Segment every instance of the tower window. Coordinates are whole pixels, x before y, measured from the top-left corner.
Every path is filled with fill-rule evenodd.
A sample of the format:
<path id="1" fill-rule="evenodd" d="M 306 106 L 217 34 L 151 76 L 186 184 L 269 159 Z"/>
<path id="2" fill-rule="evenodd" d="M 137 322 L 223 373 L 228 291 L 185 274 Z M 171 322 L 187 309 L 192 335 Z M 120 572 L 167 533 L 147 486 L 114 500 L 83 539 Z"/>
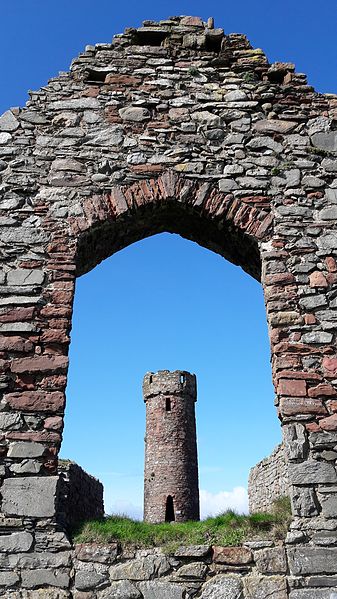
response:
<path id="1" fill-rule="evenodd" d="M 180 382 L 182 385 L 185 381 L 185 377 L 182 373 L 182 375 L 180 375 Z"/>
<path id="2" fill-rule="evenodd" d="M 171 522 L 175 521 L 174 505 L 173 498 L 173 497 L 169 495 L 167 498 L 166 502 L 165 521 L 166 522 Z"/>
<path id="3" fill-rule="evenodd" d="M 170 398 L 166 398 L 166 410 L 167 412 L 171 411 L 171 400 Z"/>

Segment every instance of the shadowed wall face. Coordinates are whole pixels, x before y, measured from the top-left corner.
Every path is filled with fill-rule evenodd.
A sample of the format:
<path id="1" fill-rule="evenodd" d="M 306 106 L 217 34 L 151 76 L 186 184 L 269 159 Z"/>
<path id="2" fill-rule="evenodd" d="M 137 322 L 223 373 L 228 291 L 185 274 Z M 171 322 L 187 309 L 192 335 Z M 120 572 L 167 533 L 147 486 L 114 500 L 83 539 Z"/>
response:
<path id="1" fill-rule="evenodd" d="M 196 400 L 196 377 L 188 372 L 180 371 L 160 371 L 155 374 L 149 373 L 144 377 L 143 388 L 144 399 L 146 406 L 145 472 L 144 481 L 144 520 L 153 523 L 168 521 L 174 521 L 199 520 L 199 496 L 195 409 L 194 405 Z"/>

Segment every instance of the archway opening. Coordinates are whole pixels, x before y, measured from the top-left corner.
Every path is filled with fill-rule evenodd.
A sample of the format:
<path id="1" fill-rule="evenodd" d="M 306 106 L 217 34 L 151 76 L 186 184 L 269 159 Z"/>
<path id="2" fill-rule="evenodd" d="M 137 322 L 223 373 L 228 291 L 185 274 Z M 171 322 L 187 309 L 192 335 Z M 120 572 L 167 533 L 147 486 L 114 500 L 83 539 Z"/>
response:
<path id="1" fill-rule="evenodd" d="M 146 371 L 185 369 L 197 373 L 199 392 L 197 406 L 200 482 L 204 507 L 203 516 L 220 511 L 224 504 L 243 512 L 247 507 L 247 476 L 250 467 L 270 453 L 280 436 L 280 430 L 272 400 L 273 394 L 269 361 L 269 346 L 261 285 L 215 253 L 175 235 L 163 233 L 134 244 L 115 254 L 77 282 L 70 361 L 66 424 L 62 455 L 73 458 L 87 470 L 102 480 L 106 490 L 106 512 L 120 511 L 141 517 L 145 416 L 141 393 L 141 381 Z M 257 410 L 265 416 L 256 419 Z M 125 436 L 132 439 L 132 448 Z M 254 431 L 250 425 L 255 420 Z M 236 463 L 231 457 L 235 452 Z"/>
<path id="2" fill-rule="evenodd" d="M 174 502 L 173 497 L 169 495 L 166 500 L 165 518 L 165 522 L 174 522 L 175 520 Z"/>

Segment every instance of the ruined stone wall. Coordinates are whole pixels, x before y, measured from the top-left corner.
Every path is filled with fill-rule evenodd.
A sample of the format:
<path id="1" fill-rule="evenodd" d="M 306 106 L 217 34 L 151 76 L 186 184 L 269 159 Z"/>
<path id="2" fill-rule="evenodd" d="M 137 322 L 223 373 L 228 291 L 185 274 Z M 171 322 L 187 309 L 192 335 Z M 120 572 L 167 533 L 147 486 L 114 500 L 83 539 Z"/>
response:
<path id="1" fill-rule="evenodd" d="M 294 518 L 287 539 L 287 553 L 296 552 L 296 563 L 290 566 L 291 576 L 299 572 L 332 574 L 319 564 L 337 563 L 336 533 L 337 527 L 337 352 L 337 96 L 316 93 L 291 63 L 270 64 L 261 49 L 254 49 L 244 35 L 227 33 L 195 17 L 176 17 L 160 23 L 146 22 L 139 29 L 128 29 L 109 43 L 90 46 L 73 62 L 69 73 L 62 73 L 32 95 L 25 109 L 11 109 L 0 117 L 0 309 L 0 429 L 1 532 L 8 537 L 8 551 L 1 558 L 2 581 L 41 559 L 32 555 L 30 547 L 53 546 L 56 523 L 54 498 L 57 485 L 57 459 L 62 437 L 71 324 L 75 279 L 116 251 L 144 237 L 164 231 L 177 233 L 218 253 L 244 269 L 263 284 L 271 348 L 275 403 L 286 443 Z M 305 587 L 300 592 L 301 599 L 311 599 L 313 593 Z M 18 532 L 24 539 L 17 554 L 16 541 Z M 326 581 L 332 589 L 335 583 L 328 575 Z M 328 590 L 316 595 L 325 599 Z"/>
<path id="2" fill-rule="evenodd" d="M 57 515 L 58 522 L 62 524 L 67 530 L 72 529 L 80 522 L 93 519 L 101 519 L 104 515 L 103 490 L 103 484 L 98 480 L 84 471 L 80 466 L 72 462 L 62 460 L 59 463 L 58 471 L 61 479 L 58 502 Z"/>
<path id="3" fill-rule="evenodd" d="M 288 470 L 288 465 L 286 459 L 286 451 L 284 445 L 280 444 L 274 450 L 270 456 L 262 460 L 254 467 L 250 471 L 248 484 L 249 506 L 250 513 L 258 512 L 269 511 L 273 508 L 273 502 L 281 497 L 290 495 L 290 490 Z"/>
<path id="4" fill-rule="evenodd" d="M 168 498 L 172 498 L 172 510 L 171 519 L 181 523 L 187 520 L 199 520 L 199 495 L 195 405 L 197 399 L 196 376 L 185 371 L 160 371 L 156 373 L 149 373 L 144 377 L 143 392 L 146 409 L 145 466 L 144 471 L 144 520 L 153 523 L 165 521 Z"/>

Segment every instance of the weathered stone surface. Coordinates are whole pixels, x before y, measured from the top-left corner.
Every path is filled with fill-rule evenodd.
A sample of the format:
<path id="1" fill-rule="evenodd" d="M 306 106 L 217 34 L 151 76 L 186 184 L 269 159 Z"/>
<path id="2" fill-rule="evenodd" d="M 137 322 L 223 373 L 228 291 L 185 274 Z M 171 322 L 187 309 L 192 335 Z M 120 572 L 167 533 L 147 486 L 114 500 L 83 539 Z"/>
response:
<path id="1" fill-rule="evenodd" d="M 23 588 L 33 589 L 42 586 L 47 585 L 52 587 L 65 588 L 69 587 L 70 578 L 68 573 L 63 571 L 57 570 L 36 569 L 34 570 L 22 570 L 21 574 L 22 584 Z"/>
<path id="2" fill-rule="evenodd" d="M 16 442 L 10 444 L 8 452 L 8 457 L 15 458 L 33 458 L 40 457 L 44 454 L 46 450 L 45 446 L 39 443 L 31 442 Z"/>
<path id="3" fill-rule="evenodd" d="M 141 596 L 141 594 L 134 584 L 127 580 L 112 582 L 110 587 L 106 589 L 99 594 L 99 599 L 139 599 Z"/>
<path id="4" fill-rule="evenodd" d="M 293 485 L 314 484 L 334 483 L 337 482 L 337 477 L 335 468 L 330 464 L 312 461 L 308 461 L 300 464 L 289 464 L 289 477 L 290 481 Z"/>
<path id="5" fill-rule="evenodd" d="M 110 564 L 114 562 L 117 556 L 118 548 L 117 543 L 111 543 L 106 545 L 93 543 L 88 543 L 84 544 L 79 544 L 75 546 L 75 554 L 78 560 L 87 562 L 96 562 L 106 564 Z"/>
<path id="6" fill-rule="evenodd" d="M 193 580 L 191 581 L 200 580 L 204 580 L 208 569 L 206 564 L 199 562 L 191 562 L 193 563 L 186 564 L 182 566 L 173 574 L 170 577 L 171 580 Z"/>
<path id="7" fill-rule="evenodd" d="M 148 120 L 151 116 L 149 111 L 145 108 L 135 107 L 127 107 L 119 110 L 119 113 L 122 119 L 126 121 L 141 122 Z"/>
<path id="8" fill-rule="evenodd" d="M 330 152 L 337 152 L 337 131 L 327 131 L 323 132 L 316 133 L 312 135 L 311 140 L 314 146 L 319 149 Z"/>
<path id="9" fill-rule="evenodd" d="M 168 558 L 163 555 L 150 555 L 142 558 L 139 558 L 133 561 L 114 565 L 110 568 L 109 572 L 111 580 L 123 580 L 127 579 L 134 580 L 149 580 L 155 577 L 165 575 L 171 568 Z"/>
<path id="10" fill-rule="evenodd" d="M 291 548 L 288 552 L 288 556 L 289 566 L 291 574 L 298 576 L 300 575 L 315 574 L 336 574 L 336 566 L 337 548 L 319 547 L 303 547 Z"/>
<path id="11" fill-rule="evenodd" d="M 9 535 L 0 535 L 0 552 L 5 552 L 16 553 L 28 551 L 31 549 L 33 542 L 33 537 L 30 533 L 26 532 L 14 532 Z"/>
<path id="12" fill-rule="evenodd" d="M 107 586 L 108 584 L 108 576 L 102 573 L 96 571 L 92 569 L 93 570 L 85 570 L 76 572 L 75 579 L 75 588 L 82 591 L 91 590 L 98 590 Z"/>
<path id="13" fill-rule="evenodd" d="M 175 583 L 154 580 L 150 581 L 142 582 L 138 585 L 144 599 L 183 599 L 185 595 L 184 587 L 179 585 Z"/>
<path id="14" fill-rule="evenodd" d="M 12 568 L 17 568 L 33 570 L 38 569 L 49 569 L 56 568 L 56 569 L 69 567 L 71 562 L 71 555 L 69 551 L 64 551 L 53 553 L 46 551 L 40 552 L 36 552 L 27 553 L 13 554 L 9 556 L 9 563 Z"/>
<path id="15" fill-rule="evenodd" d="M 20 579 L 17 573 L 13 572 L 1 572 L 0 570 L 0 589 L 16 586 Z"/>
<path id="16" fill-rule="evenodd" d="M 278 576 L 260 577 L 253 575 L 245 578 L 244 581 L 245 595 L 246 599 L 288 599 L 287 586 L 285 577 Z"/>
<path id="17" fill-rule="evenodd" d="M 258 571 L 263 574 L 285 574 L 287 570 L 287 564 L 285 551 L 283 547 L 275 547 L 273 548 L 268 548 L 255 552 L 254 553 L 254 559 L 255 559 Z"/>
<path id="18" fill-rule="evenodd" d="M 289 595 L 289 599 L 337 599 L 337 587 L 334 587 L 334 592 L 330 589 L 295 589 L 291 591 Z"/>
<path id="19" fill-rule="evenodd" d="M 191 114 L 192 119 L 202 124 L 213 127 L 218 127 L 221 123 L 221 119 L 219 116 L 208 111 L 197 111 Z"/>
<path id="20" fill-rule="evenodd" d="M 177 549 L 176 549 L 174 553 L 175 557 L 182 558 L 186 557 L 191 558 L 197 558 L 204 557 L 208 556 L 211 550 L 211 547 L 207 545 L 191 545 L 189 546 L 181 546 Z"/>
<path id="21" fill-rule="evenodd" d="M 0 116 L 0 131 L 11 132 L 16 130 L 19 126 L 19 122 L 12 112 L 8 110 Z"/>
<path id="22" fill-rule="evenodd" d="M 9 515 L 20 516 L 18 515 L 33 517 L 52 517 L 55 513 L 55 502 L 58 477 L 21 477 L 19 478 L 9 478 L 4 481 L 1 490 L 3 500 L 2 503 L 2 511 Z"/>
<path id="23" fill-rule="evenodd" d="M 249 564 L 252 560 L 252 552 L 248 548 L 244 547 L 227 547 L 213 546 L 213 559 L 216 563 L 220 563 L 234 565 L 245 565 Z"/>
<path id="24" fill-rule="evenodd" d="M 203 587 L 200 597 L 202 599 L 242 599 L 242 591 L 243 589 L 242 580 L 239 576 L 219 574 L 210 579 Z"/>

